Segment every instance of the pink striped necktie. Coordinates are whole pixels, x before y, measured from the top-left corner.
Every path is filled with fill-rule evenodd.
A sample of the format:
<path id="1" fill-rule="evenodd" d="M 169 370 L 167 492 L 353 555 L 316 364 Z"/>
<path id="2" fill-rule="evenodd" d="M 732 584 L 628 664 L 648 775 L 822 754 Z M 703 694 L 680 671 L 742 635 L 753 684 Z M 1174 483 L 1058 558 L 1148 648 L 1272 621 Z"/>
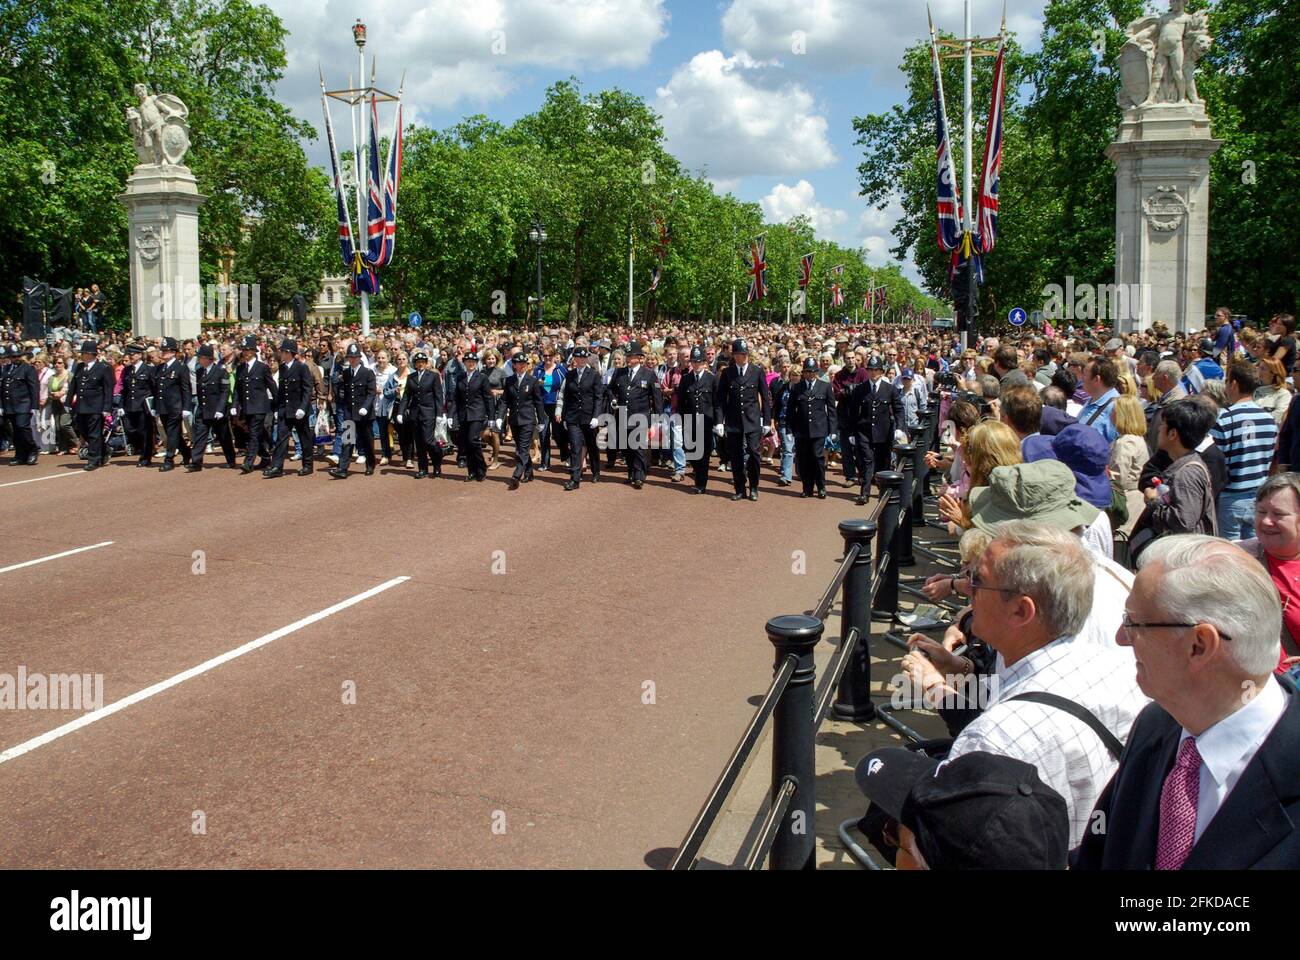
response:
<path id="1" fill-rule="evenodd" d="M 1161 793 L 1159 827 L 1155 866 L 1157 870 L 1179 870 L 1190 854 L 1194 843 L 1199 793 L 1199 777 L 1202 761 L 1194 738 L 1188 736 L 1181 745 L 1175 765 L 1166 778 Z"/>

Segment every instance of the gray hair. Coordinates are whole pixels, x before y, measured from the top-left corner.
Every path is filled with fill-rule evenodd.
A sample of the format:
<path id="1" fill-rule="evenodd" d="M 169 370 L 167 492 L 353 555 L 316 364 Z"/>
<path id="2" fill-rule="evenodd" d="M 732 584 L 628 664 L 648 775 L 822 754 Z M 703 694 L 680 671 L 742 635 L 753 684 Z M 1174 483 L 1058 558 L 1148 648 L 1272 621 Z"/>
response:
<path id="1" fill-rule="evenodd" d="M 1282 613 L 1278 592 L 1262 565 L 1239 547 L 1213 536 L 1185 534 L 1159 538 L 1143 551 L 1140 568 L 1160 562 L 1162 577 L 1157 597 L 1161 610 L 1183 622 L 1211 624 L 1231 640 L 1227 645 L 1234 662 L 1248 677 L 1268 676 L 1279 662 Z"/>
<path id="2" fill-rule="evenodd" d="M 1256 503 L 1260 502 L 1267 498 L 1283 491 L 1290 490 L 1295 494 L 1297 503 L 1300 504 L 1300 473 L 1292 472 L 1284 472 L 1269 476 L 1256 492 Z"/>
<path id="3" fill-rule="evenodd" d="M 983 374 L 978 379 L 983 398 L 987 400 L 992 399 L 997 399 L 1000 395 L 1000 382 L 997 377 L 990 374 Z"/>
<path id="4" fill-rule="evenodd" d="M 1075 635 L 1081 631 L 1092 609 L 1095 580 L 1094 563 L 1078 537 L 1069 532 L 1030 521 L 1009 521 L 999 524 L 993 542 L 1010 547 L 991 568 L 1001 587 L 1031 597 L 1035 602 L 1038 613 L 1052 639 Z"/>
<path id="5" fill-rule="evenodd" d="M 1182 375 L 1182 371 L 1178 363 L 1172 360 L 1164 360 L 1155 365 L 1153 372 L 1153 376 L 1161 376 L 1167 378 L 1170 382 L 1177 383 Z"/>
<path id="6" fill-rule="evenodd" d="M 1223 379 L 1214 378 L 1205 381 L 1198 392 L 1199 396 L 1204 396 L 1212 400 L 1221 409 L 1226 409 L 1230 406 L 1226 393 L 1226 385 Z"/>

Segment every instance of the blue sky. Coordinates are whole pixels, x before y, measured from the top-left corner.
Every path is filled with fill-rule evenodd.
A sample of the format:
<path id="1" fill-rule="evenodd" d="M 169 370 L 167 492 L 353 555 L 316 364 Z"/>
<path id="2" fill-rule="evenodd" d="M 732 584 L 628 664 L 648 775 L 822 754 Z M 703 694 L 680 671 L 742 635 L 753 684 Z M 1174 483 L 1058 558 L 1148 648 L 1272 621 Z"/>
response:
<path id="1" fill-rule="evenodd" d="M 506 124 L 538 108 L 548 84 L 574 74 L 589 91 L 616 86 L 642 96 L 663 116 L 668 148 L 694 170 L 703 170 L 720 188 L 762 205 L 769 221 L 808 214 L 820 234 L 852 247 L 866 247 L 871 263 L 887 263 L 896 206 L 870 210 L 856 195 L 860 149 L 854 145 L 852 117 L 888 109 L 903 96 L 898 64 L 905 46 L 926 35 L 925 3 L 878 0 L 725 0 L 716 3 L 675 0 L 420 0 L 268 0 L 288 26 L 288 69 L 278 93 L 301 116 L 320 126 L 318 62 L 331 88 L 342 87 L 357 64 L 350 28 L 357 16 L 366 21 L 370 40 L 366 53 L 378 54 L 378 85 L 394 89 L 406 69 L 406 119 L 441 129 L 469 114 L 483 113 Z M 1037 46 L 1044 0 L 1008 0 L 1008 25 L 1028 48 Z M 984 35 L 996 33 L 1001 12 L 998 0 L 975 0 L 972 31 Z M 962 0 L 934 0 L 935 24 L 956 33 L 962 25 Z M 334 121 L 341 149 L 351 141 L 342 109 L 336 107 Z M 325 148 L 318 142 L 308 148 L 314 161 L 325 163 Z"/>

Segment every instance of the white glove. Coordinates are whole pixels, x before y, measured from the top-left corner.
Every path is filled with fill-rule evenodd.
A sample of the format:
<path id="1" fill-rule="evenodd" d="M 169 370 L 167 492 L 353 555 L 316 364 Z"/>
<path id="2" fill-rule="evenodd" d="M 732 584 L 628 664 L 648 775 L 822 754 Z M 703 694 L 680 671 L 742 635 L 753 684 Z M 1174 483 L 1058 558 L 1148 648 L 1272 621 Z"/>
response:
<path id="1" fill-rule="evenodd" d="M 836 434 L 830 434 L 827 439 L 832 442 L 836 442 L 838 435 Z"/>
<path id="2" fill-rule="evenodd" d="M 224 415 L 220 412 L 219 411 L 214 414 L 214 419 L 218 420 L 222 419 Z"/>
<path id="3" fill-rule="evenodd" d="M 598 425 L 599 421 L 598 418 L 592 418 L 589 425 L 591 429 L 595 429 Z"/>
<path id="4" fill-rule="evenodd" d="M 720 424 L 715 426 L 714 433 L 719 437 L 723 437 L 725 434 L 725 426 Z"/>
<path id="5" fill-rule="evenodd" d="M 367 409 L 363 407 L 359 409 L 359 415 L 363 418 L 367 416 Z"/>
<path id="6" fill-rule="evenodd" d="M 499 432 L 502 428 L 503 422 L 500 418 L 495 421 L 495 427 Z"/>
<path id="7" fill-rule="evenodd" d="M 848 442 L 850 446 L 856 446 L 856 438 L 852 436 L 848 438 Z"/>
<path id="8" fill-rule="evenodd" d="M 402 424 L 404 421 L 404 416 L 401 414 L 399 414 L 396 419 L 397 424 Z"/>
<path id="9" fill-rule="evenodd" d="M 451 421 L 449 417 L 445 416 L 441 416 L 436 419 L 439 425 L 445 426 L 449 426 Z"/>
<path id="10" fill-rule="evenodd" d="M 231 417 L 238 417 L 239 413 L 237 407 L 231 407 Z"/>
<path id="11" fill-rule="evenodd" d="M 771 428 L 770 424 L 765 424 L 763 427 L 762 435 L 766 436 L 771 433 Z"/>
<path id="12" fill-rule="evenodd" d="M 306 415 L 304 410 L 298 409 L 295 413 L 295 419 L 303 419 Z"/>
<path id="13" fill-rule="evenodd" d="M 898 445 L 906 445 L 909 441 L 906 431 L 900 430 L 896 430 L 895 435 L 895 443 Z"/>
<path id="14" fill-rule="evenodd" d="M 191 423 L 193 419 L 193 415 L 192 411 L 187 410 L 182 413 L 183 420 L 187 423 Z"/>

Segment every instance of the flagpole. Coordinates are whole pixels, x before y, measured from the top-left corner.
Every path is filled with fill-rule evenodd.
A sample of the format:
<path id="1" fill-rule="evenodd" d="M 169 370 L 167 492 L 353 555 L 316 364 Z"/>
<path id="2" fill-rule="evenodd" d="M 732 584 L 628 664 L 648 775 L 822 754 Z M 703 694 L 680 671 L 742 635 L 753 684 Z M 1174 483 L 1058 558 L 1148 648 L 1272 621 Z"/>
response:
<path id="1" fill-rule="evenodd" d="M 364 132 L 365 116 L 365 91 L 357 94 L 353 112 L 356 121 L 354 125 L 354 158 L 357 162 L 357 173 L 358 241 L 363 244 L 368 243 L 368 222 L 365 211 L 365 201 L 369 191 L 369 169 L 366 160 L 366 148 Z M 363 289 L 360 294 L 360 305 L 359 309 L 362 336 L 368 338 L 370 334 L 369 293 Z M 359 61 L 358 83 L 365 84 L 365 69 L 364 54 L 365 36 L 355 37 Z M 358 141 L 358 129 L 362 132 Z"/>
<path id="2" fill-rule="evenodd" d="M 628 322 L 630 328 L 634 324 L 634 231 L 630 222 L 629 227 L 629 247 L 628 270 Z"/>

